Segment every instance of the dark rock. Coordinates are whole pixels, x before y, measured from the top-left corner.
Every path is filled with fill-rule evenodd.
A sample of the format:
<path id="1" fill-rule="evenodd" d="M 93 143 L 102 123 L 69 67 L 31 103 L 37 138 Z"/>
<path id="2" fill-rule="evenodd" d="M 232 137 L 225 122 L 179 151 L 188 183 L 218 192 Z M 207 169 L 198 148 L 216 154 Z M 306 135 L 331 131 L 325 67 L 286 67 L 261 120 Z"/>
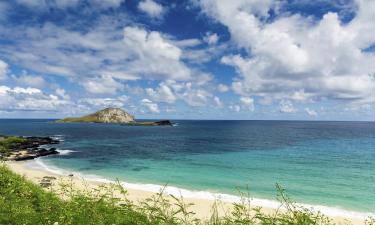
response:
<path id="1" fill-rule="evenodd" d="M 42 149 L 37 152 L 37 156 L 39 157 L 41 156 L 45 156 L 55 154 L 59 154 L 58 150 L 57 152 L 56 149 L 57 148 L 52 148 L 48 150 L 44 149 Z"/>
<path id="2" fill-rule="evenodd" d="M 15 158 L 14 160 L 17 161 L 22 161 L 29 160 L 37 158 L 37 156 L 35 155 L 27 155 L 23 156 L 20 156 Z"/>
<path id="3" fill-rule="evenodd" d="M 153 122 L 156 124 L 154 125 L 161 126 L 172 126 L 173 125 L 170 120 L 161 120 L 163 121 L 159 121 Z"/>
<path id="4" fill-rule="evenodd" d="M 48 150 L 39 146 L 46 145 L 57 144 L 60 142 L 57 140 L 53 139 L 49 137 L 23 137 L 25 141 L 15 143 L 11 146 L 9 148 L 10 154 L 11 155 L 7 157 L 12 160 L 19 161 L 29 160 L 34 159 L 38 157 L 56 154 L 60 154 L 59 153 L 56 149 L 57 148 L 51 148 Z M 22 155 L 21 155 L 20 151 L 26 151 L 26 154 Z"/>

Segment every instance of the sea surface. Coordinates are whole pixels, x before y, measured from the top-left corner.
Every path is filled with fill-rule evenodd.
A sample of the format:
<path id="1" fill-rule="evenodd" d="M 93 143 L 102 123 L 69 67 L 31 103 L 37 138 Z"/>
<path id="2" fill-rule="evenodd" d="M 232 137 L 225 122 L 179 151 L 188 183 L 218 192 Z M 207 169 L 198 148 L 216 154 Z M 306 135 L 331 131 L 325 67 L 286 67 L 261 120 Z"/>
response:
<path id="1" fill-rule="evenodd" d="M 285 188 L 288 195 L 296 202 L 311 205 L 318 205 L 324 211 L 348 213 L 375 213 L 375 122 L 322 122 L 284 121 L 174 121 L 176 126 L 155 127 L 127 126 L 108 124 L 56 123 L 51 120 L 12 120 L 2 119 L 0 123 L 0 134 L 34 136 L 52 136 L 62 141 L 57 147 L 62 154 L 38 159 L 37 162 L 50 169 L 80 173 L 89 177 L 111 180 L 118 179 L 131 186 L 146 190 L 158 188 L 165 185 L 186 195 L 205 198 L 212 193 L 221 193 L 228 198 L 240 195 L 238 191 L 249 191 L 252 197 L 264 204 L 273 204 L 277 197 L 276 182 Z"/>

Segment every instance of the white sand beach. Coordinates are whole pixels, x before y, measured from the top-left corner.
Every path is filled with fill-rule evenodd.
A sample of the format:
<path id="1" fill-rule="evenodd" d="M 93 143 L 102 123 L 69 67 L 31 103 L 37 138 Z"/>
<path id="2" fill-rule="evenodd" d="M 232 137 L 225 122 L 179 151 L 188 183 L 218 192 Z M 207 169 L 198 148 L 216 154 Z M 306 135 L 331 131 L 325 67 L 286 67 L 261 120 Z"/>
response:
<path id="1" fill-rule="evenodd" d="M 25 176 L 29 180 L 37 184 L 46 176 L 53 176 L 57 178 L 56 180 L 52 181 L 52 186 L 45 189 L 54 190 L 58 190 L 58 181 L 64 181 L 68 182 L 72 181 L 74 187 L 80 190 L 96 188 L 100 185 L 106 184 L 104 182 L 96 181 L 90 179 L 86 179 L 82 177 L 76 175 L 72 176 L 57 174 L 47 170 L 38 168 L 34 168 L 29 166 L 30 162 L 28 161 L 21 162 L 7 161 L 6 164 L 11 170 L 18 174 Z M 203 219 L 207 219 L 211 215 L 212 205 L 214 204 L 214 200 L 197 198 L 184 197 L 184 201 L 187 203 L 192 203 L 194 204 L 190 209 L 195 212 L 197 217 Z M 134 202 L 138 202 L 151 196 L 156 193 L 154 192 L 135 189 L 125 187 L 128 192 L 128 199 Z M 348 222 L 352 224 L 364 224 L 364 220 L 358 218 L 354 218 L 348 214 L 348 217 L 340 216 L 330 216 L 334 221 L 339 224 L 348 224 Z M 231 202 L 225 201 L 221 201 L 218 208 L 219 212 L 219 215 L 224 215 L 230 211 L 232 206 Z M 273 208 L 262 207 L 263 212 L 271 213 L 276 210 Z"/>

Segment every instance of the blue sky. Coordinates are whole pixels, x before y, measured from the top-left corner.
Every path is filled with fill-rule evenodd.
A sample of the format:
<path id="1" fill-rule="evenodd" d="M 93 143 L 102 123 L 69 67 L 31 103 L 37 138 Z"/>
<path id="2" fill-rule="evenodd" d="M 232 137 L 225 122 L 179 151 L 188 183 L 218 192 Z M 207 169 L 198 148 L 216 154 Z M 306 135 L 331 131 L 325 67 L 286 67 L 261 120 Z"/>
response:
<path id="1" fill-rule="evenodd" d="M 181 0 L 177 1 L 153 0 L 0 0 L 0 118 L 54 118 L 86 114 L 105 107 L 120 107 L 132 113 L 138 118 L 203 119 L 284 119 L 307 120 L 375 120 L 375 83 L 375 33 L 375 2 L 370 0 L 319 0 L 315 1 L 299 0 Z"/>

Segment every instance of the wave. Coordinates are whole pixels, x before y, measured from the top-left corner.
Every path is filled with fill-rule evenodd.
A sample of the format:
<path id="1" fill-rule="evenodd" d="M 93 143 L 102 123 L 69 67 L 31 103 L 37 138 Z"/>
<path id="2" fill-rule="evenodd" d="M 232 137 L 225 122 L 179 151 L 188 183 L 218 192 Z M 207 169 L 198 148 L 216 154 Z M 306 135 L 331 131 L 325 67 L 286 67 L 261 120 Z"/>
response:
<path id="1" fill-rule="evenodd" d="M 60 155 L 69 155 L 71 153 L 76 152 L 78 151 L 71 150 L 57 149 L 55 150 L 58 151 Z"/>
<path id="2" fill-rule="evenodd" d="M 234 195 L 219 193 L 214 193 L 206 191 L 189 190 L 172 186 L 165 186 L 154 184 L 128 183 L 129 182 L 120 181 L 120 183 L 124 188 L 149 192 L 157 193 L 163 190 L 164 193 L 169 195 L 180 196 L 187 198 L 206 200 L 213 200 L 218 199 L 224 202 L 230 203 L 239 202 L 241 201 L 241 197 Z M 339 217 L 363 220 L 375 216 L 375 213 L 351 211 L 337 207 L 332 207 L 321 205 L 302 204 L 298 203 L 297 205 L 311 210 L 315 212 L 320 212 L 328 216 L 335 217 Z M 54 166 L 48 165 L 39 158 L 34 160 L 35 166 L 46 171 L 59 175 L 63 175 L 74 174 L 74 176 L 88 181 L 92 181 L 104 183 L 109 183 L 114 182 L 114 180 L 110 180 L 96 175 L 88 174 L 65 170 Z M 273 200 L 257 198 L 250 198 L 250 203 L 254 206 L 277 209 L 281 206 L 280 202 Z"/>
<path id="3" fill-rule="evenodd" d="M 65 136 L 63 135 L 56 134 L 58 135 L 54 135 L 50 136 L 52 139 L 57 140 L 61 142 L 65 142 L 64 141 Z"/>

